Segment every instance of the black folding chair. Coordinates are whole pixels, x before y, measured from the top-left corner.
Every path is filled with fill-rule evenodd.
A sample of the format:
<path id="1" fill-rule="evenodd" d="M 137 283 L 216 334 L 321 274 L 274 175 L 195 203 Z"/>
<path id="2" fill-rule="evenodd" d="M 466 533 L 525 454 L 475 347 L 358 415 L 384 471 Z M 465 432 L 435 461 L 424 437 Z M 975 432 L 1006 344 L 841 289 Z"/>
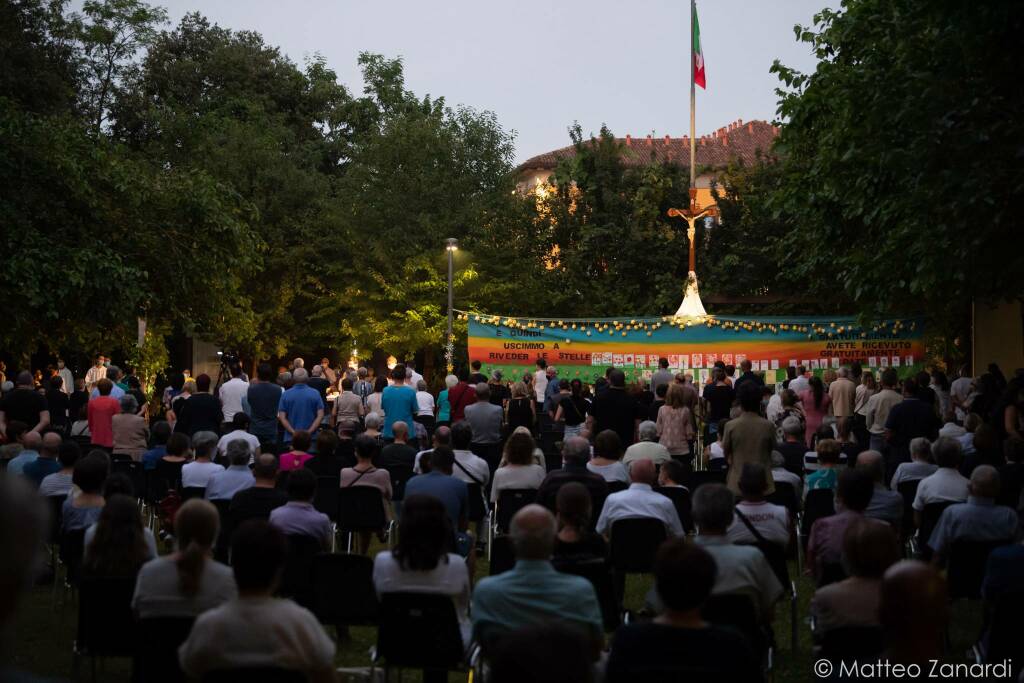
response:
<path id="1" fill-rule="evenodd" d="M 178 648 L 187 638 L 195 621 L 195 617 L 161 617 L 138 620 L 138 649 L 135 659 L 135 680 L 156 683 L 183 683 L 186 679 L 179 665 Z"/>
<path id="2" fill-rule="evenodd" d="M 975 541 L 959 540 L 952 543 L 948 557 L 947 576 L 949 595 L 950 599 L 979 599 L 981 595 L 981 588 L 985 575 L 989 556 L 996 548 L 1013 543 L 1013 538 L 997 541 Z"/>
<path id="3" fill-rule="evenodd" d="M 320 541 L 312 536 L 289 534 L 287 537 L 289 549 L 284 569 L 278 590 L 279 595 L 292 598 L 296 603 L 308 608 L 312 608 L 314 600 L 314 595 L 311 582 L 314 557 L 322 551 Z"/>
<path id="4" fill-rule="evenodd" d="M 579 560 L 552 560 L 557 571 L 585 578 L 591 583 L 597 596 L 602 615 L 603 626 L 606 632 L 614 631 L 620 625 L 620 616 L 610 564 L 605 558 L 595 558 Z"/>
<path id="5" fill-rule="evenodd" d="M 536 498 L 537 489 L 502 489 L 495 506 L 494 517 L 494 523 L 492 527 L 492 534 L 508 534 L 512 517 L 522 508 L 534 502 Z"/>
<path id="6" fill-rule="evenodd" d="M 413 468 L 411 464 L 401 464 L 396 462 L 388 463 L 387 470 L 391 479 L 392 491 L 392 501 L 399 501 L 404 500 L 405 487 L 408 480 L 414 476 Z"/>
<path id="7" fill-rule="evenodd" d="M 623 491 L 629 488 L 629 483 L 618 480 L 613 481 L 607 481 L 608 491 L 609 495 Z"/>
<path id="8" fill-rule="evenodd" d="M 468 508 L 467 513 L 467 520 L 470 522 L 479 522 L 484 519 L 487 513 L 486 505 L 484 500 L 481 486 L 473 481 L 467 484 L 467 504 Z"/>
<path id="9" fill-rule="evenodd" d="M 379 607 L 372 579 L 373 560 L 363 555 L 319 553 L 313 557 L 311 576 L 313 599 L 312 610 L 321 623 L 341 627 L 353 625 L 371 625 L 377 623 Z"/>
<path id="10" fill-rule="evenodd" d="M 489 566 L 489 575 L 494 576 L 500 574 L 513 568 L 516 560 L 510 537 L 506 535 L 498 535 L 493 538 L 489 548 L 490 553 Z"/>
<path id="11" fill-rule="evenodd" d="M 78 587 L 79 599 L 78 626 L 73 648 L 74 668 L 77 674 L 80 658 L 85 656 L 91 659 L 92 679 L 96 681 L 96 657 L 133 657 L 137 650 L 137 628 L 131 605 L 135 584 L 135 576 L 126 578 L 80 577 Z"/>
<path id="12" fill-rule="evenodd" d="M 81 528 L 61 533 L 59 552 L 59 558 L 65 569 L 65 588 L 73 590 L 78 586 L 83 561 L 85 528 Z"/>
<path id="13" fill-rule="evenodd" d="M 371 486 L 357 486 L 338 488 L 338 497 L 337 530 L 347 535 L 347 552 L 351 552 L 353 534 L 360 532 L 378 532 L 383 530 L 390 541 L 392 523 L 388 522 L 385 512 L 382 493 L 378 488 Z"/>
<path id="14" fill-rule="evenodd" d="M 120 472 L 124 473 L 128 476 L 132 483 L 134 495 L 139 499 L 145 501 L 147 491 L 146 486 L 146 477 L 143 463 L 129 459 L 127 460 L 114 460 L 111 464 L 111 473 Z"/>
<path id="15" fill-rule="evenodd" d="M 384 593 L 381 598 L 377 644 L 372 654 L 374 668 L 383 659 L 386 679 L 391 668 L 410 668 L 421 669 L 425 672 L 445 672 L 464 668 L 466 650 L 462 640 L 458 619 L 451 596 L 426 593 Z"/>
<path id="16" fill-rule="evenodd" d="M 652 490 L 668 498 L 672 501 L 684 530 L 688 534 L 693 532 L 695 528 L 692 519 L 692 510 L 691 499 L 689 490 L 684 487 L 663 487 L 657 486 Z"/>
<path id="17" fill-rule="evenodd" d="M 918 529 L 918 544 L 922 558 L 926 561 L 930 560 L 932 555 L 932 550 L 928 544 L 932 533 L 943 511 L 948 507 L 955 503 L 947 501 L 926 504 L 920 514 L 920 525 Z"/>
<path id="18" fill-rule="evenodd" d="M 908 480 L 897 483 L 897 490 L 903 498 L 904 504 L 904 511 L 901 526 L 901 536 L 904 540 L 908 540 L 912 538 L 914 531 L 914 511 L 912 505 L 916 496 L 917 490 L 921 480 Z"/>
<path id="19" fill-rule="evenodd" d="M 667 536 L 664 524 L 661 520 L 653 518 L 634 518 L 615 521 L 611 526 L 610 543 L 610 560 L 613 572 L 617 606 L 621 606 L 624 598 L 626 575 L 632 573 L 649 573 L 653 571 L 654 559 L 658 549 Z"/>
<path id="20" fill-rule="evenodd" d="M 820 636 L 820 646 L 816 657 L 832 662 L 836 667 L 841 662 L 851 663 L 857 661 L 876 661 L 884 649 L 884 641 L 882 628 L 872 626 L 846 626 L 826 630 Z"/>
<path id="21" fill-rule="evenodd" d="M 207 673 L 201 678 L 202 683 L 267 683 L 305 683 L 309 680 L 304 672 L 276 667 L 244 667 L 213 671 Z"/>
<path id="22" fill-rule="evenodd" d="M 772 651 L 770 639 L 759 619 L 757 609 L 752 597 L 740 594 L 722 594 L 710 596 L 701 609 L 702 616 L 710 623 L 732 627 L 744 635 L 768 670 L 772 669 Z"/>
<path id="23" fill-rule="evenodd" d="M 230 499 L 214 499 L 209 501 L 217 509 L 220 521 L 220 531 L 217 538 L 214 553 L 215 559 L 223 563 L 229 563 L 229 555 L 231 538 L 237 526 L 242 521 L 237 521 L 230 513 Z"/>
<path id="24" fill-rule="evenodd" d="M 183 503 L 184 502 L 194 498 L 203 499 L 205 496 L 206 487 L 183 487 L 181 493 Z"/>
<path id="25" fill-rule="evenodd" d="M 774 491 L 766 497 L 767 501 L 780 506 L 786 507 L 793 519 L 796 519 L 800 509 L 800 500 L 793 485 L 790 482 L 774 481 Z"/>
<path id="26" fill-rule="evenodd" d="M 813 524 L 818 519 L 835 514 L 834 499 L 834 491 L 830 489 L 816 489 L 807 492 L 804 502 L 801 523 L 798 527 L 800 538 L 801 546 L 805 547 Z"/>
<path id="27" fill-rule="evenodd" d="M 1024 613 L 1024 588 L 1017 588 L 1016 590 L 991 597 L 991 609 L 985 650 L 981 658 L 983 662 L 996 663 L 1009 660 L 1013 668 L 1010 680 L 1016 680 L 1024 663 L 1024 640 L 1020 636 L 1020 615 Z"/>
<path id="28" fill-rule="evenodd" d="M 704 471 L 693 471 L 687 472 L 684 482 L 679 482 L 684 484 L 690 491 L 692 496 L 701 485 L 709 483 L 724 483 L 726 479 L 726 471 L 702 470 Z"/>
<path id="29" fill-rule="evenodd" d="M 150 478 L 151 500 L 158 502 L 165 496 L 170 489 L 181 491 L 181 471 L 185 462 L 170 462 L 162 459 L 157 462 L 155 470 Z"/>
<path id="30" fill-rule="evenodd" d="M 319 476 L 317 479 L 317 486 L 313 504 L 315 509 L 327 515 L 333 523 L 337 521 L 338 507 L 338 495 L 340 488 L 339 477 L 331 476 Z"/>

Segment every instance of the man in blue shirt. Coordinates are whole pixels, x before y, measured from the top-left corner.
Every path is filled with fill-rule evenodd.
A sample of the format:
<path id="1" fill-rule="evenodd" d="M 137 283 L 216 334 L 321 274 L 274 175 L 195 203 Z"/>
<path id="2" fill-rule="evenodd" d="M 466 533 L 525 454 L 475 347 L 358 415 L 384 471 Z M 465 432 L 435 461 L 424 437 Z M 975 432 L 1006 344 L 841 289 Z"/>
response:
<path id="1" fill-rule="evenodd" d="M 437 446 L 431 451 L 421 454 L 424 460 L 428 460 L 430 469 L 427 473 L 414 476 L 406 482 L 405 498 L 414 495 L 427 495 L 439 499 L 444 506 L 456 533 L 457 552 L 464 557 L 468 555 L 472 547 L 472 537 L 465 531 L 468 527 L 467 515 L 468 511 L 468 489 L 466 483 L 452 476 L 455 459 L 454 453 L 449 446 Z"/>
<path id="2" fill-rule="evenodd" d="M 396 421 L 401 421 L 408 425 L 414 424 L 414 415 L 419 411 L 415 388 L 406 385 L 406 368 L 404 364 L 397 364 L 392 371 L 393 384 L 385 388 L 382 394 L 381 405 L 385 419 L 382 435 L 386 439 L 394 439 L 392 426 Z"/>
<path id="3" fill-rule="evenodd" d="M 239 439 L 228 443 L 226 450 L 230 465 L 227 469 L 211 475 L 207 483 L 205 494 L 206 500 L 231 500 L 236 493 L 255 486 L 255 478 L 248 466 L 252 454 L 248 443 L 243 440 Z"/>
<path id="4" fill-rule="evenodd" d="M 8 462 L 7 471 L 10 474 L 23 474 L 23 469 L 26 465 L 35 461 L 39 455 L 39 450 L 42 444 L 42 438 L 38 432 L 32 431 L 26 431 L 22 437 L 23 450 L 16 456 Z"/>
<path id="5" fill-rule="evenodd" d="M 311 437 L 315 439 L 317 431 L 322 421 L 324 413 L 324 402 L 319 392 L 307 385 L 309 375 L 305 369 L 300 367 L 295 370 L 293 374 L 294 385 L 281 395 L 277 416 L 284 430 L 283 440 L 286 444 L 291 442 L 293 433 L 302 430 L 308 431 Z"/>
<path id="6" fill-rule="evenodd" d="M 257 370 L 257 381 L 250 384 L 243 402 L 243 409 L 250 418 L 249 433 L 258 438 L 263 452 L 271 452 L 272 447 L 277 444 L 278 424 L 277 414 L 283 390 L 274 381 L 273 369 L 269 363 L 261 363 Z"/>
<path id="7" fill-rule="evenodd" d="M 968 488 L 969 496 L 966 503 L 953 504 L 943 511 L 928 541 L 928 545 L 933 551 L 933 562 L 942 566 L 948 557 L 953 544 L 957 541 L 998 542 L 1004 541 L 1009 544 L 1018 538 L 1018 516 L 1013 508 L 995 505 L 995 499 L 998 495 L 1000 483 L 998 471 L 990 465 L 980 465 L 972 472 Z"/>
<path id="8" fill-rule="evenodd" d="M 556 621 L 583 628 L 591 638 L 595 653 L 599 653 L 603 642 L 602 616 L 593 586 L 587 579 L 556 571 L 550 561 L 556 532 L 554 515 L 540 505 L 532 504 L 520 510 L 513 518 L 510 531 L 517 561 L 512 570 L 480 580 L 473 593 L 471 611 L 475 635 L 483 642 L 494 636 L 528 626 L 546 624 Z"/>

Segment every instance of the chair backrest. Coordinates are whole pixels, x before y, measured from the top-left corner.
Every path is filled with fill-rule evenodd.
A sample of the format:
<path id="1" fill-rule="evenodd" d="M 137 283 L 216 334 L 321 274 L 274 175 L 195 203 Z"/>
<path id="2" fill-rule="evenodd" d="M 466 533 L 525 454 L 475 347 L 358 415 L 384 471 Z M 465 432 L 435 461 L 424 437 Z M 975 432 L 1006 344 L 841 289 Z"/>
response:
<path id="1" fill-rule="evenodd" d="M 504 489 L 500 491 L 495 510 L 496 523 L 499 533 L 508 533 L 512 517 L 525 506 L 534 502 L 536 498 L 537 489 Z"/>
<path id="2" fill-rule="evenodd" d="M 381 596 L 377 646 L 377 653 L 390 665 L 426 669 L 454 669 L 459 667 L 464 659 L 464 648 L 455 607 L 450 596 L 426 593 L 386 593 Z"/>
<path id="3" fill-rule="evenodd" d="M 308 608 L 312 607 L 314 596 L 311 581 L 314 558 L 322 549 L 319 540 L 310 536 L 293 534 L 289 534 L 287 538 L 288 542 L 288 554 L 278 591 L 280 595 L 294 599 L 296 603 Z"/>
<path id="4" fill-rule="evenodd" d="M 385 528 L 387 524 L 381 490 L 375 487 L 355 485 L 338 489 L 338 502 L 337 523 L 339 531 L 375 531 Z"/>
<path id="5" fill-rule="evenodd" d="M 985 574 L 989 556 L 995 548 L 1012 543 L 1014 539 L 1006 539 L 998 541 L 977 541 L 957 540 L 952 543 L 948 559 L 947 576 L 950 599 L 977 599 L 981 597 L 981 587 Z"/>
<path id="6" fill-rule="evenodd" d="M 788 568 L 786 548 L 781 544 L 766 541 L 739 545 L 750 545 L 759 549 L 762 553 L 781 584 L 785 590 L 789 591 L 791 586 L 791 582 Z"/>
<path id="7" fill-rule="evenodd" d="M 135 576 L 124 578 L 80 577 L 78 585 L 79 599 L 78 629 L 76 639 L 76 648 L 78 652 L 95 656 L 132 656 L 137 650 L 137 629 L 131 604 L 135 586 Z"/>
<path id="8" fill-rule="evenodd" d="M 179 683 L 185 681 L 185 677 L 180 668 L 178 657 L 178 648 L 187 638 L 195 621 L 195 617 L 161 617 L 138 620 L 138 655 L 135 659 L 136 680 L 157 683 Z"/>
<path id="9" fill-rule="evenodd" d="M 913 509 L 912 505 L 915 498 L 921 480 L 920 479 L 902 481 L 897 484 L 897 490 L 903 498 L 904 506 L 904 513 L 901 528 L 902 535 L 905 539 L 913 532 L 914 524 Z"/>
<path id="10" fill-rule="evenodd" d="M 510 536 L 504 535 L 498 535 L 492 539 L 490 548 L 489 575 L 493 576 L 512 569 L 515 564 L 515 555 Z"/>
<path id="11" fill-rule="evenodd" d="M 147 478 L 143 463 L 129 459 L 127 460 L 114 460 L 111 464 L 111 472 L 121 472 L 127 474 L 132 483 L 134 495 L 140 499 L 145 499 L 147 494 Z"/>
<path id="12" fill-rule="evenodd" d="M 181 471 L 185 462 L 170 462 L 162 459 L 158 460 L 154 471 L 150 478 L 150 486 L 152 493 L 152 500 L 157 501 L 163 498 L 169 489 L 181 490 Z"/>
<path id="13" fill-rule="evenodd" d="M 732 627 L 747 637 L 757 653 L 762 654 L 767 646 L 767 640 L 761 626 L 758 616 L 757 608 L 752 597 L 742 594 L 721 594 L 710 596 L 701 609 L 702 617 L 712 623 Z"/>
<path id="14" fill-rule="evenodd" d="M 877 658 L 884 649 L 883 630 L 878 626 L 845 626 L 827 630 L 822 635 L 820 646 L 819 657 L 834 662 L 851 662 L 861 660 L 865 661 Z"/>
<path id="15" fill-rule="evenodd" d="M 800 509 L 800 502 L 794 487 L 790 482 L 780 481 L 774 481 L 774 491 L 765 497 L 767 501 L 787 508 L 794 518 Z"/>
<path id="16" fill-rule="evenodd" d="M 412 465 L 402 463 L 392 462 L 387 465 L 388 472 L 391 479 L 392 491 L 392 499 L 396 501 L 403 500 L 406 483 L 414 474 Z"/>
<path id="17" fill-rule="evenodd" d="M 654 491 L 672 500 L 681 523 L 684 529 L 687 533 L 691 533 L 694 529 L 694 525 L 692 519 L 692 509 L 690 493 L 685 487 L 662 487 L 654 487 Z"/>
<path id="18" fill-rule="evenodd" d="M 262 683 L 306 683 L 309 679 L 304 672 L 276 667 L 241 667 L 243 668 L 226 669 L 207 672 L 201 679 L 202 683 L 253 683 L 257 682 Z"/>
<path id="19" fill-rule="evenodd" d="M 602 619 L 605 631 L 612 631 L 619 626 L 620 618 L 609 562 L 603 558 L 595 558 L 580 560 L 552 560 L 557 571 L 585 578 L 592 584 L 598 599 L 602 614 Z"/>
<path id="20" fill-rule="evenodd" d="M 55 544 L 59 544 L 61 536 L 62 522 L 63 504 L 68 499 L 66 495 L 47 496 L 47 502 L 50 518 L 50 526 L 48 539 L 48 543 Z"/>
<path id="21" fill-rule="evenodd" d="M 611 543 L 610 554 L 612 566 L 618 571 L 629 573 L 648 573 L 653 571 L 654 558 L 659 546 L 667 538 L 664 524 L 661 520 L 653 518 L 633 518 L 617 520 L 612 524 L 610 537 Z"/>
<path id="22" fill-rule="evenodd" d="M 467 503 L 468 507 L 467 514 L 467 520 L 471 522 L 477 522 L 482 520 L 486 514 L 486 506 L 483 497 L 482 489 L 480 485 L 474 482 L 467 483 Z"/>
<path id="23" fill-rule="evenodd" d="M 338 498 L 340 487 L 340 479 L 336 476 L 319 476 L 317 479 L 317 486 L 313 504 L 315 509 L 327 515 L 333 521 L 337 521 L 338 508 L 339 504 Z"/>
<path id="24" fill-rule="evenodd" d="M 803 525 L 803 532 L 805 536 L 809 534 L 811 528 L 815 520 L 835 514 L 834 497 L 834 491 L 831 489 L 815 489 L 807 492 L 804 502 Z"/>
<path id="25" fill-rule="evenodd" d="M 195 498 L 203 499 L 205 496 L 206 487 L 183 487 L 181 492 L 182 502 Z"/>
<path id="26" fill-rule="evenodd" d="M 62 532 L 60 539 L 59 552 L 59 558 L 66 568 L 66 580 L 69 585 L 76 586 L 79 580 L 83 561 L 85 528 Z"/>
<path id="27" fill-rule="evenodd" d="M 933 550 L 927 545 L 933 531 L 943 511 L 954 502 L 944 501 L 925 504 L 920 514 L 921 521 L 918 531 L 918 537 L 924 558 L 929 560 Z"/>
<path id="28" fill-rule="evenodd" d="M 609 495 L 623 491 L 629 488 L 629 483 L 619 480 L 616 480 L 607 482 L 608 492 Z"/>
<path id="29" fill-rule="evenodd" d="M 684 482 L 678 482 L 684 484 L 690 490 L 691 495 L 702 485 L 709 483 L 724 483 L 726 479 L 726 472 L 723 470 L 719 471 L 711 470 L 706 470 L 702 471 L 691 471 L 687 473 Z"/>
<path id="30" fill-rule="evenodd" d="M 336 625 L 367 625 L 376 623 L 379 608 L 372 578 L 374 560 L 365 556 L 353 554 L 332 554 L 323 553 L 313 556 L 311 579 L 313 598 L 312 611 L 322 623 Z"/>

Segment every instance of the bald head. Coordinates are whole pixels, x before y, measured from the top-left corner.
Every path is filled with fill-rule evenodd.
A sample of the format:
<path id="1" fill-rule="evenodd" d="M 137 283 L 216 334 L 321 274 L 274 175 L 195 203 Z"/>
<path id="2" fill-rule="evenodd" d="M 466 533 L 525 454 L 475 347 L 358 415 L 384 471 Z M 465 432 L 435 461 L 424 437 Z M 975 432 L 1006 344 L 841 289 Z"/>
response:
<path id="1" fill-rule="evenodd" d="M 941 656 L 941 647 L 948 618 L 948 606 L 946 581 L 935 566 L 916 560 L 903 560 L 891 566 L 883 576 L 879 617 L 891 649 L 891 657 L 900 663 L 921 662 Z"/>
<path id="2" fill-rule="evenodd" d="M 1000 478 L 999 473 L 992 465 L 979 465 L 973 471 L 970 478 L 969 486 L 969 490 L 972 495 L 976 497 L 993 499 L 998 496 L 1000 488 Z"/>
<path id="3" fill-rule="evenodd" d="M 254 465 L 253 472 L 254 478 L 261 483 L 267 483 L 271 486 L 274 485 L 278 471 L 278 464 L 277 457 L 270 453 L 262 453 L 256 460 Z"/>
<path id="4" fill-rule="evenodd" d="M 551 557 L 556 530 L 556 520 L 549 510 L 537 504 L 532 504 L 526 506 L 516 513 L 511 522 L 510 531 L 517 559 L 536 560 L 547 560 Z"/>
<path id="5" fill-rule="evenodd" d="M 42 446 L 39 452 L 41 457 L 56 458 L 62 442 L 61 436 L 55 432 L 49 432 L 42 437 Z"/>
<path id="6" fill-rule="evenodd" d="M 31 431 L 23 433 L 22 440 L 23 447 L 28 450 L 39 451 L 42 445 L 42 438 L 38 432 Z"/>
<path id="7" fill-rule="evenodd" d="M 856 465 L 856 469 L 863 471 L 869 475 L 876 483 L 884 482 L 884 462 L 882 454 L 875 450 L 869 450 L 860 453 L 857 457 Z"/>
<path id="8" fill-rule="evenodd" d="M 433 437 L 434 447 L 451 445 L 451 429 L 447 426 L 441 426 L 435 429 Z"/>
<path id="9" fill-rule="evenodd" d="M 635 483 L 653 485 L 656 478 L 656 469 L 652 460 L 644 458 L 633 461 L 629 467 L 630 480 Z"/>
<path id="10" fill-rule="evenodd" d="M 392 430 L 396 441 L 404 442 L 408 436 L 408 425 L 403 421 L 397 421 L 392 424 Z"/>

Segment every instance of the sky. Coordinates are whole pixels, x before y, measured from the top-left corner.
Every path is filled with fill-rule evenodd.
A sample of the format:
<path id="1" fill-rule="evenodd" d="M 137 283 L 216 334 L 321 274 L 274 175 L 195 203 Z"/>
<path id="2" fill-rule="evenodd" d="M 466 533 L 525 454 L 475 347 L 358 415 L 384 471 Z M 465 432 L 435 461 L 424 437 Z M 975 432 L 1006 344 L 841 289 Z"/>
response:
<path id="1" fill-rule="evenodd" d="M 567 128 L 578 120 L 585 134 L 597 132 L 604 123 L 617 135 L 688 135 L 689 69 L 689 3 L 684 0 L 520 0 L 514 4 L 486 0 L 447 0 L 443 2 L 328 0 L 148 0 L 166 8 L 174 24 L 187 12 L 198 11 L 225 28 L 256 30 L 300 65 L 306 57 L 320 52 L 348 88 L 360 93 L 362 84 L 356 60 L 362 50 L 403 58 L 407 88 L 419 95 L 444 96 L 447 102 L 494 112 L 503 128 L 516 132 L 516 161 L 570 144 Z M 707 91 L 697 90 L 697 135 L 705 134 L 736 120 L 774 119 L 778 78 L 768 72 L 774 59 L 801 70 L 813 70 L 814 60 L 807 45 L 796 42 L 792 26 L 811 23 L 813 15 L 823 7 L 838 4 L 833 0 L 706 0 L 697 4 L 707 76 Z"/>

